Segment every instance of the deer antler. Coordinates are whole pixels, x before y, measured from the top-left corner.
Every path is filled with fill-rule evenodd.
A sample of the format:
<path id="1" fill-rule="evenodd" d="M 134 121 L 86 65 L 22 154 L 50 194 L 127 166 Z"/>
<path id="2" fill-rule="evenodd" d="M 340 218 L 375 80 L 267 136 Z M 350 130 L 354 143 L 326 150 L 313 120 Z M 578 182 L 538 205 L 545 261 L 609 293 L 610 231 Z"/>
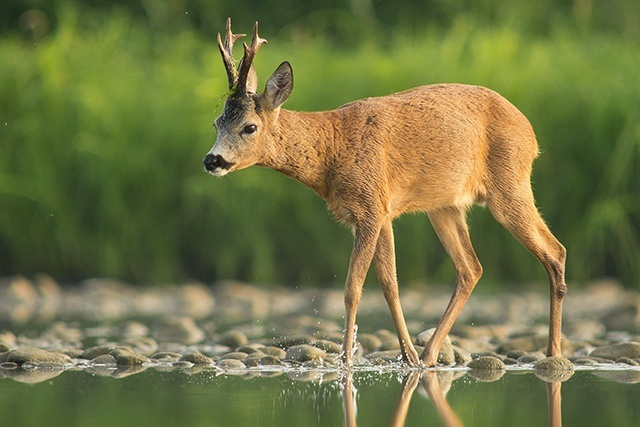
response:
<path id="1" fill-rule="evenodd" d="M 260 46 L 267 43 L 267 40 L 259 37 L 258 32 L 258 22 L 256 22 L 254 26 L 252 39 L 250 47 L 245 43 L 243 43 L 244 47 L 244 55 L 241 61 L 237 87 L 239 91 L 246 92 L 247 79 L 251 71 L 253 60 Z"/>
<path id="2" fill-rule="evenodd" d="M 234 89 L 238 82 L 238 74 L 233 56 L 233 44 L 240 38 L 246 36 L 246 34 L 233 34 L 231 30 L 231 18 L 228 18 L 226 25 L 226 36 L 224 44 L 222 42 L 220 33 L 217 34 L 217 40 L 219 49 L 221 53 L 224 65 L 227 73 L 229 85 L 229 89 Z"/>

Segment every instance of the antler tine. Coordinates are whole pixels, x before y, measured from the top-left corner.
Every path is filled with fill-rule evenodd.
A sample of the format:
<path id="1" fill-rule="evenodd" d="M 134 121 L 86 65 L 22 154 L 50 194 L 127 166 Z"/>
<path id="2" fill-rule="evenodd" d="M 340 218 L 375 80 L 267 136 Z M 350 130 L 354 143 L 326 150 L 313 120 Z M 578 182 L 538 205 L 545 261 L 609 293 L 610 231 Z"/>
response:
<path id="1" fill-rule="evenodd" d="M 233 58 L 233 44 L 240 38 L 246 36 L 246 34 L 233 34 L 231 28 L 231 18 L 228 18 L 226 25 L 226 35 L 224 45 L 222 42 L 220 33 L 217 34 L 217 40 L 219 49 L 221 53 L 224 65 L 228 76 L 229 88 L 233 89 L 236 85 L 238 81 L 238 73 L 236 67 L 235 61 Z"/>
<path id="2" fill-rule="evenodd" d="M 238 80 L 238 89 L 245 91 L 246 89 L 246 84 L 253 60 L 260 46 L 268 43 L 266 39 L 260 38 L 258 34 L 258 22 L 256 22 L 254 26 L 252 39 L 250 47 L 245 43 L 243 43 L 244 49 L 244 55 L 240 64 L 240 68 Z"/>

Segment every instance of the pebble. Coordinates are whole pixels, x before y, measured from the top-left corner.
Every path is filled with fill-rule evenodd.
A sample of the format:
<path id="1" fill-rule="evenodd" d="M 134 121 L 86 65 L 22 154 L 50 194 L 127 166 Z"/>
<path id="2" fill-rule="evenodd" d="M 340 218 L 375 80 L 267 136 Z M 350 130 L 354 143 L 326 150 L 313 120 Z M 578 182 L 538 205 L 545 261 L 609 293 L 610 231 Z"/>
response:
<path id="1" fill-rule="evenodd" d="M 318 290 L 264 289 L 234 282 L 212 288 L 197 284 L 168 288 L 139 288 L 111 280 L 88 280 L 78 288 L 64 289 L 45 276 L 31 280 L 17 275 L 11 278 L 0 278 L 0 318 L 9 326 L 44 319 L 41 335 L 27 334 L 16 337 L 11 331 L 0 332 L 0 369 L 5 377 L 7 372 L 29 370 L 29 365 L 76 367 L 115 377 L 132 375 L 154 365 L 156 369 L 208 369 L 212 365 L 239 375 L 276 372 L 272 369 L 259 370 L 260 366 L 275 366 L 315 368 L 341 367 L 342 333 L 338 318 L 343 315 L 342 292 Z M 548 298 L 531 298 L 529 293 L 500 296 L 496 301 L 479 296 L 465 308 L 465 316 L 481 320 L 483 325 L 475 326 L 462 317 L 445 341 L 437 363 L 447 365 L 470 366 L 469 374 L 480 381 L 492 381 L 503 375 L 506 365 L 533 364 L 536 375 L 546 381 L 563 381 L 570 376 L 574 365 L 591 366 L 618 364 L 616 370 L 633 369 L 640 363 L 640 338 L 637 334 L 640 293 L 623 289 L 619 284 L 610 281 L 574 291 L 565 303 L 567 321 L 563 330 L 573 341 L 563 338 L 563 353 L 572 356 L 568 359 L 546 358 L 547 325 L 535 323 L 548 308 Z M 384 306 L 383 300 L 372 298 L 364 302 L 353 365 L 366 367 L 399 364 L 399 343 L 395 333 L 385 328 L 368 333 L 366 316 L 376 316 Z M 419 293 L 405 312 L 412 334 L 431 322 Z M 433 329 L 418 333 L 414 343 L 418 353 L 433 333 Z M 36 377 L 20 373 L 15 380 L 34 381 Z M 221 334 L 217 326 L 233 323 L 237 325 Z M 432 300 L 446 304 L 449 294 L 441 298 L 436 295 Z M 84 319 L 93 322 L 91 327 L 81 328 Z M 506 302 L 513 303 L 513 307 L 500 312 Z M 526 314 L 516 317 L 522 307 L 527 307 Z M 123 319 L 118 324 L 104 319 Z M 155 322 L 133 320 L 155 318 Z"/>
<path id="2" fill-rule="evenodd" d="M 117 362 L 116 357 L 110 354 L 102 354 L 90 360 L 91 365 L 116 365 Z"/>
<path id="3" fill-rule="evenodd" d="M 72 363 L 72 359 L 68 356 L 64 354 L 52 352 L 32 347 L 25 347 L 23 348 L 13 350 L 0 354 L 0 362 L 12 362 L 18 365 L 22 365 L 26 363 L 34 364 L 59 365 L 66 365 Z"/>
<path id="4" fill-rule="evenodd" d="M 248 357 L 248 354 L 243 352 L 232 352 L 225 354 L 218 359 L 221 360 L 227 360 L 229 359 L 242 361 Z"/>
<path id="5" fill-rule="evenodd" d="M 229 359 L 224 359 L 217 362 L 216 366 L 222 369 L 227 370 L 239 370 L 244 369 L 246 368 L 245 364 L 241 361 L 236 359 L 228 358 Z"/>
<path id="6" fill-rule="evenodd" d="M 248 343 L 248 339 L 244 333 L 240 331 L 234 330 L 230 330 L 220 335 L 216 341 L 219 344 L 224 345 L 230 348 L 235 349 Z"/>
<path id="7" fill-rule="evenodd" d="M 278 347 L 268 346 L 260 348 L 262 349 L 259 350 L 266 355 L 272 356 L 275 357 L 279 359 L 284 359 L 286 356 L 286 352 L 282 349 Z"/>
<path id="8" fill-rule="evenodd" d="M 562 382 L 567 380 L 574 374 L 574 365 L 566 358 L 559 356 L 549 357 L 534 363 L 534 375 L 546 382 L 554 383 L 557 382 Z"/>
<path id="9" fill-rule="evenodd" d="M 358 342 L 362 345 L 363 348 L 366 353 L 370 353 L 374 351 L 379 350 L 382 344 L 380 338 L 373 334 L 360 333 L 357 337 Z"/>
<path id="10" fill-rule="evenodd" d="M 527 353 L 522 355 L 516 359 L 518 363 L 533 363 L 537 362 L 546 358 L 545 354 L 541 352 L 530 352 L 532 353 Z"/>
<path id="11" fill-rule="evenodd" d="M 453 348 L 451 340 L 449 336 L 447 336 L 444 341 L 440 350 L 438 357 L 438 363 L 445 365 L 454 365 L 456 362 L 456 355 Z M 435 331 L 435 328 L 431 328 L 418 334 L 415 341 L 415 344 L 424 347 L 427 343 Z"/>
<path id="12" fill-rule="evenodd" d="M 141 365 L 145 363 L 150 363 L 150 359 L 142 355 L 136 354 L 131 352 L 121 351 L 116 351 L 111 353 L 111 354 L 115 356 L 117 365 L 122 366 Z"/>
<path id="13" fill-rule="evenodd" d="M 489 356 L 482 356 L 470 361 L 467 365 L 467 367 L 474 370 L 505 370 L 506 367 L 502 360 L 495 357 Z"/>
<path id="14" fill-rule="evenodd" d="M 332 341 L 326 340 L 319 340 L 315 342 L 312 345 L 320 349 L 325 351 L 327 353 L 341 353 L 342 350 L 341 345 Z"/>
<path id="15" fill-rule="evenodd" d="M 588 356 L 612 360 L 616 360 L 622 357 L 634 359 L 640 358 L 640 343 L 636 342 L 626 342 L 622 343 L 618 343 L 599 347 L 593 350 Z"/>
<path id="16" fill-rule="evenodd" d="M 306 344 L 300 344 L 302 345 L 291 346 L 286 352 L 286 358 L 291 360 L 300 362 L 313 361 L 326 358 L 326 352 L 319 348 Z"/>
<path id="17" fill-rule="evenodd" d="M 156 322 L 152 328 L 152 337 L 158 341 L 172 342 L 190 345 L 197 343 L 203 340 L 205 336 L 204 332 L 198 327 L 192 318 L 185 316 L 168 316 Z"/>
<path id="18" fill-rule="evenodd" d="M 186 354 L 180 357 L 179 361 L 184 362 L 184 361 L 192 363 L 195 365 L 209 365 L 213 364 L 213 360 L 209 357 L 205 355 L 198 351 L 194 351 Z"/>

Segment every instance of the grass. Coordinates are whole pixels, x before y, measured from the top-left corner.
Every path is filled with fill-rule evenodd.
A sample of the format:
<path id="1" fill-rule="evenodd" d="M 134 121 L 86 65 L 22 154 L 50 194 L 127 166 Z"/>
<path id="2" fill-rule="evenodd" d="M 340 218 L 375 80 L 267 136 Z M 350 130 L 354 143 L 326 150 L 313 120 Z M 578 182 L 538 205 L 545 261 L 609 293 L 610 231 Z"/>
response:
<path id="1" fill-rule="evenodd" d="M 226 89 L 226 78 L 214 43 L 188 30 L 171 34 L 156 33 L 118 13 L 88 28 L 79 24 L 79 16 L 66 12 L 57 31 L 35 46 L 12 36 L 0 39 L 0 216 L 0 274 L 47 272 L 65 281 L 103 274 L 141 282 L 235 278 L 261 282 L 310 283 L 341 283 L 345 275 L 351 244 L 350 232 L 332 222 L 320 199 L 302 186 L 271 171 L 253 167 L 217 181 L 201 171 L 201 160 L 216 139 L 211 124 L 221 108 L 215 106 Z M 297 84 L 286 108 L 307 110 L 328 109 L 358 98 L 379 95 L 434 82 L 462 82 L 485 85 L 505 95 L 528 116 L 536 130 L 543 155 L 534 164 L 534 190 L 542 212 L 556 235 L 568 247 L 568 279 L 577 282 L 604 275 L 617 277 L 629 286 L 640 287 L 640 113 L 638 77 L 640 50 L 635 42 L 596 33 L 578 36 L 559 30 L 547 36 L 527 37 L 507 27 L 486 28 L 460 18 L 447 32 L 435 29 L 420 37 L 399 36 L 379 47 L 373 42 L 346 49 L 316 40 L 306 40 L 303 46 L 270 38 L 268 27 L 260 32 L 270 40 L 255 62 L 262 81 L 285 59 L 293 64 Z M 545 279 L 540 265 L 480 207 L 470 212 L 472 238 L 485 269 L 485 280 L 496 285 Z M 402 282 L 453 282 L 453 271 L 425 216 L 417 214 L 395 222 L 399 275 Z"/>

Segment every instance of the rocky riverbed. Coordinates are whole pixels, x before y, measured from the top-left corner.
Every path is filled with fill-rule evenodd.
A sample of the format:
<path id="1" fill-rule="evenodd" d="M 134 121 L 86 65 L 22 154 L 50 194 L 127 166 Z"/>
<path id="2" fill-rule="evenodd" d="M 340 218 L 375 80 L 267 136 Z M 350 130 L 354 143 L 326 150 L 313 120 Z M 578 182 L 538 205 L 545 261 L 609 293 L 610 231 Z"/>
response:
<path id="1" fill-rule="evenodd" d="M 178 286 L 136 287 L 110 279 L 93 279 L 74 286 L 62 286 L 46 275 L 41 275 L 31 279 L 18 276 L 0 280 L 0 375 L 27 382 L 40 381 L 67 369 L 84 369 L 107 375 L 128 375 L 149 367 L 194 369 L 199 367 L 227 372 L 277 372 L 287 370 L 339 370 L 343 315 L 342 290 L 336 289 L 266 287 L 234 282 L 223 282 L 208 286 L 198 283 L 189 283 Z M 506 369 L 531 368 L 549 380 L 559 380 L 575 366 L 587 367 L 608 365 L 640 372 L 640 293 L 627 290 L 613 280 L 604 280 L 571 288 L 565 302 L 564 321 L 563 358 L 545 358 L 548 309 L 546 286 L 493 295 L 474 292 L 441 352 L 439 362 L 444 366 L 467 367 L 472 370 L 501 372 Z M 384 300 L 376 287 L 370 285 L 363 296 L 359 312 L 355 364 L 357 369 L 400 369 L 398 344 Z M 402 300 L 409 327 L 418 348 L 424 344 L 447 304 L 452 289 L 441 287 L 402 288 Z"/>

